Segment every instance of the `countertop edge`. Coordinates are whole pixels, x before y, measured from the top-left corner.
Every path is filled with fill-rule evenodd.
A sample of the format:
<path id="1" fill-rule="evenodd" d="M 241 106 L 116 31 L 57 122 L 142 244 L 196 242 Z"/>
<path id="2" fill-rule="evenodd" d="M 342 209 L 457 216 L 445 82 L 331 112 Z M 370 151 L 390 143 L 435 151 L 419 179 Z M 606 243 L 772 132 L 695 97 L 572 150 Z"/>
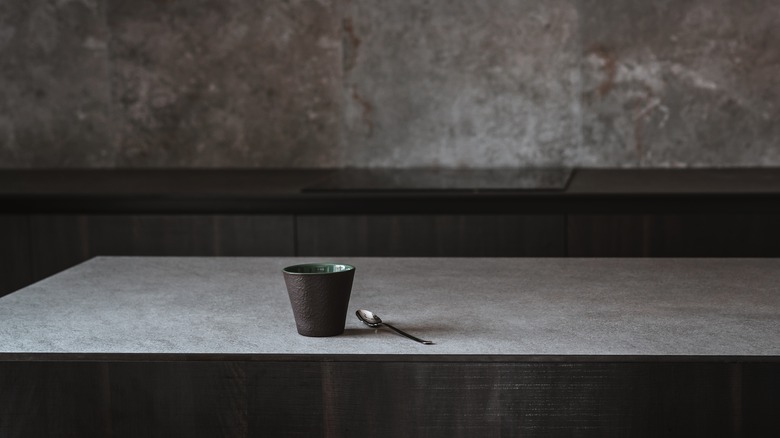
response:
<path id="1" fill-rule="evenodd" d="M 267 354 L 253 353 L 49 353 L 26 353 L 0 352 L 0 362 L 207 362 L 222 361 L 253 362 L 418 362 L 445 363 L 780 363 L 780 356 L 776 355 L 584 355 L 538 355 L 455 354 L 298 354 L 272 353 Z"/>

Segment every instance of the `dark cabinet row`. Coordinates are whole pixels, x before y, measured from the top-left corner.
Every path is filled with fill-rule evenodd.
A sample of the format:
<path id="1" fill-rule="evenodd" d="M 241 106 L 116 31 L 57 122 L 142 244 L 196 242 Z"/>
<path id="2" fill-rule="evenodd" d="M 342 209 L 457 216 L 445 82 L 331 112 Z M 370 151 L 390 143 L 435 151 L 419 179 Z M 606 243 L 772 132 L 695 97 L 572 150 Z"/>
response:
<path id="1" fill-rule="evenodd" d="M 169 362 L 159 361 L 0 361 L 0 375 L 8 382 L 0 394 L 0 414 L 9 436 L 104 436 L 109 435 L 158 436 L 353 436 L 357 430 L 381 431 L 381 436 L 506 436 L 765 437 L 780 436 L 776 413 L 780 397 L 777 362 L 699 362 L 671 361 L 584 363 L 480 360 L 478 356 L 470 361 L 350 361 L 312 360 L 290 361 L 214 360 Z"/>
<path id="2" fill-rule="evenodd" d="M 400 257 L 408 256 L 431 257 L 550 257 L 566 255 L 563 231 L 565 220 L 563 215 L 378 215 L 316 216 L 297 216 L 296 221 L 297 238 L 296 243 L 297 256 L 377 256 Z"/>
<path id="3" fill-rule="evenodd" d="M 780 257 L 780 214 L 672 214 L 616 215 L 568 215 L 567 220 L 567 255 L 574 257 Z"/>
<path id="4" fill-rule="evenodd" d="M 2 240 L 10 240 L 14 246 L 0 250 L 0 258 L 12 264 L 3 263 L 0 293 L 7 293 L 33 281 L 39 280 L 93 257 L 104 255 L 182 256 L 253 256 L 294 254 L 294 229 L 293 216 L 173 215 L 30 215 L 2 217 Z"/>
<path id="5" fill-rule="evenodd" d="M 0 296 L 95 256 L 105 255 L 194 256 L 313 256 L 524 257 L 780 257 L 780 214 L 722 214 L 718 215 L 169 215 L 0 215 Z"/>
<path id="6" fill-rule="evenodd" d="M 192 256 L 454 256 L 468 257 L 491 256 L 560 256 L 564 254 L 563 216 L 456 216 L 414 215 L 356 216 L 231 215 L 17 215 L 1 216 L 3 248 L 0 252 L 1 269 L 0 294 L 4 294 L 99 255 Z"/>

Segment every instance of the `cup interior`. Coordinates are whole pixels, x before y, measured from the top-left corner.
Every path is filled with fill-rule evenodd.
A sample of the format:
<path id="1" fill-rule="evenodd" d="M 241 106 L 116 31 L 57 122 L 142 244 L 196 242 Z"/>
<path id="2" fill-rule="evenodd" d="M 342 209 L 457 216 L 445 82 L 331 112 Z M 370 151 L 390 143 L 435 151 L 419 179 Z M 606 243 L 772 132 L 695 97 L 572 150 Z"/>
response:
<path id="1" fill-rule="evenodd" d="M 344 272 L 355 269 L 354 266 L 346 264 L 330 263 L 312 263 L 308 264 L 302 264 L 290 266 L 283 269 L 284 272 L 291 274 L 323 274 Z"/>

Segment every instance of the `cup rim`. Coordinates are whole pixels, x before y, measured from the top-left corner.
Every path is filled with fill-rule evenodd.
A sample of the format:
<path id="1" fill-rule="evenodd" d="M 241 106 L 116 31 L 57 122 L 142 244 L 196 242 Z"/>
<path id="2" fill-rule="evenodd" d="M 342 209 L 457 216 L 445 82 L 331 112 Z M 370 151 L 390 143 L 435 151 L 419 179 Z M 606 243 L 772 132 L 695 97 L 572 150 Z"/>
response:
<path id="1" fill-rule="evenodd" d="M 356 270 L 354 266 L 349 264 L 344 263 L 326 262 L 321 263 L 306 263 L 293 265 L 283 268 L 283 272 L 287 274 L 294 275 L 330 275 L 343 273 Z M 306 267 L 309 266 L 343 266 L 347 268 L 345 269 L 333 272 L 293 272 L 289 270 L 296 268 Z"/>

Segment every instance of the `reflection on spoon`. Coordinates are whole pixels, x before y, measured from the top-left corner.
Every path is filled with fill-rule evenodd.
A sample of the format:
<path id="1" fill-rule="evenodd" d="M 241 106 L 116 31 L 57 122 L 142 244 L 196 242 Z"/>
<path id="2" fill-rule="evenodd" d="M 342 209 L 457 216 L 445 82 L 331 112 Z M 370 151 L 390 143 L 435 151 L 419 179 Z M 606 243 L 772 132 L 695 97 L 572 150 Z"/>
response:
<path id="1" fill-rule="evenodd" d="M 370 327 L 376 328 L 383 325 L 408 338 L 416 341 L 423 344 L 428 345 L 433 345 L 434 343 L 430 341 L 420 339 L 392 326 L 392 325 L 383 322 L 380 317 L 372 312 L 365 310 L 360 309 L 356 311 L 357 318 Z"/>

